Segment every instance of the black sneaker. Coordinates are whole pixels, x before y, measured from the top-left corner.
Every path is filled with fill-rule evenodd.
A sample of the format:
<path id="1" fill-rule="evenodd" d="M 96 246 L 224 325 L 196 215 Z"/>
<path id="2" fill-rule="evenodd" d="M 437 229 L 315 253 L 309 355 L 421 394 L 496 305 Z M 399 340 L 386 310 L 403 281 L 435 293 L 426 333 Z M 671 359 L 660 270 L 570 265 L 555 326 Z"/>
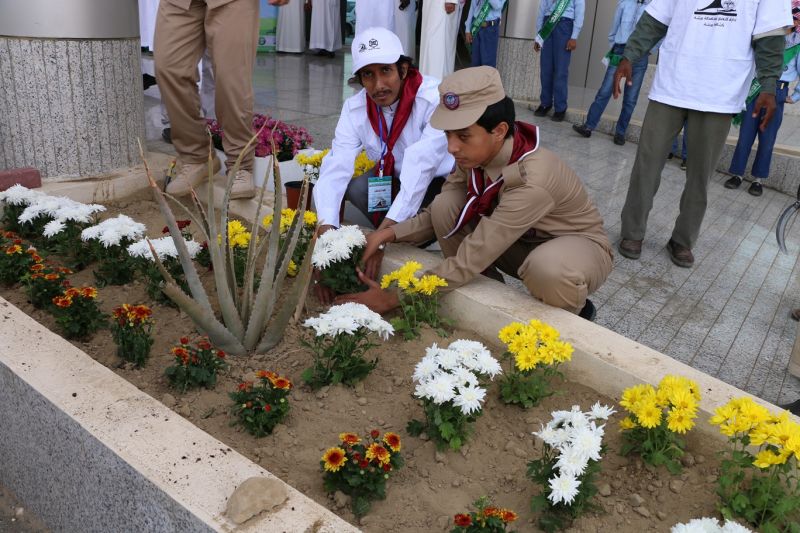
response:
<path id="1" fill-rule="evenodd" d="M 681 170 L 686 171 L 687 167 L 687 159 L 682 159 L 682 161 L 680 165 Z"/>
<path id="2" fill-rule="evenodd" d="M 534 110 L 534 115 L 538 117 L 542 117 L 546 116 L 549 112 L 551 108 L 552 107 L 548 107 L 540 105 Z"/>
<path id="3" fill-rule="evenodd" d="M 164 128 L 162 131 L 162 137 L 163 141 L 169 144 L 172 144 L 171 133 L 171 128 Z"/>
<path id="4" fill-rule="evenodd" d="M 614 144 L 621 146 L 625 144 L 626 143 L 625 136 L 620 134 L 615 134 L 613 140 Z"/>
<path id="5" fill-rule="evenodd" d="M 596 308 L 592 302 L 592 301 L 587 298 L 584 306 L 581 310 L 578 315 L 583 318 L 593 323 L 597 315 Z"/>
<path id="6" fill-rule="evenodd" d="M 800 398 L 792 403 L 780 405 L 781 408 L 789 411 L 796 416 L 800 416 Z"/>
<path id="7" fill-rule="evenodd" d="M 740 186 L 742 182 L 742 178 L 738 176 L 735 175 L 730 178 L 724 183 L 724 187 L 728 189 L 736 189 Z"/>
<path id="8" fill-rule="evenodd" d="M 564 111 L 562 112 L 554 112 L 551 118 L 552 121 L 556 122 L 560 122 L 564 120 L 566 112 Z"/>
<path id="9" fill-rule="evenodd" d="M 145 73 L 142 75 L 143 81 L 143 90 L 147 90 L 150 87 L 157 84 L 157 81 L 155 77 L 149 74 Z"/>
<path id="10" fill-rule="evenodd" d="M 752 195 L 757 197 L 762 195 L 763 191 L 763 188 L 760 182 L 756 180 L 754 180 L 751 184 L 748 189 L 748 193 Z"/>
<path id="11" fill-rule="evenodd" d="M 585 124 L 574 124 L 572 127 L 573 130 L 582 136 L 586 138 L 590 137 L 592 133 L 592 129 L 591 131 Z"/>

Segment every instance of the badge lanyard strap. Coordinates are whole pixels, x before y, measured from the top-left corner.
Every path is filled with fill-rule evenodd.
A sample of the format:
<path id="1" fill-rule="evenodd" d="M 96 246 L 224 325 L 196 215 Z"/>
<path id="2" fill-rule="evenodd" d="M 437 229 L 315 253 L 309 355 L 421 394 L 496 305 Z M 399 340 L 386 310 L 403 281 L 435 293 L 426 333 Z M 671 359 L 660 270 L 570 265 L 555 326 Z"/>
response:
<path id="1" fill-rule="evenodd" d="M 381 151 L 379 167 L 379 176 L 381 179 L 384 175 L 384 168 L 385 156 L 387 152 L 388 148 L 384 138 L 383 128 L 383 124 L 385 119 L 382 111 L 380 107 L 376 103 L 376 109 L 379 114 L 378 120 L 379 130 L 379 137 L 381 144 Z"/>

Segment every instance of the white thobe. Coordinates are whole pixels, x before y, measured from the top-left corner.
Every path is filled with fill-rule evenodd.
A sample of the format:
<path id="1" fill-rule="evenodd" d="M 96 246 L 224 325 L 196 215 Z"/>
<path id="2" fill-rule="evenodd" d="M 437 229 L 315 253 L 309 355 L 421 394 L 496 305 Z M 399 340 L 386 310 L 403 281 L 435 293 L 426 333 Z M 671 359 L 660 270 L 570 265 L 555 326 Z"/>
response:
<path id="1" fill-rule="evenodd" d="M 368 28 L 377 27 L 386 28 L 395 33 L 395 22 L 394 5 L 400 0 L 355 0 L 355 7 L 356 26 L 355 31 L 357 35 Z"/>
<path id="2" fill-rule="evenodd" d="M 432 128 L 429 123 L 430 117 L 439 103 L 438 80 L 425 76 L 415 98 L 411 114 L 394 146 L 395 176 L 399 173 L 400 189 L 386 216 L 392 220 L 400 222 L 412 217 L 419 211 L 428 187 L 434 177 L 450 175 L 455 165 L 454 159 L 447 151 L 447 140 L 443 131 Z M 363 148 L 372 161 L 379 161 L 383 144 L 368 120 L 366 93 L 363 89 L 344 102 L 330 152 L 323 160 L 320 170 L 320 177 L 313 191 L 317 215 L 322 224 L 339 225 L 339 210 L 347 188 L 352 178 L 354 161 Z M 396 106 L 382 109 L 388 125 L 392 125 Z"/>
<path id="3" fill-rule="evenodd" d="M 394 22 L 395 26 L 393 30 L 400 39 L 405 55 L 414 59 L 416 50 L 416 24 L 417 16 L 415 0 L 411 0 L 408 6 L 403 11 L 399 7 L 400 3 L 399 0 L 395 0 L 394 12 Z"/>
<path id="4" fill-rule="evenodd" d="M 153 48 L 156 16 L 158 10 L 159 0 L 138 0 L 139 16 L 140 38 L 142 47 L 148 47 L 152 52 Z"/>
<path id="5" fill-rule="evenodd" d="M 276 48 L 278 52 L 284 52 L 301 53 L 305 51 L 305 19 L 304 2 L 300 0 L 295 0 L 279 8 L 278 12 L 277 27 Z"/>
<path id="6" fill-rule="evenodd" d="M 420 71 L 425 75 L 429 75 L 441 80 L 454 71 L 457 38 L 460 25 L 462 5 L 462 1 L 456 2 L 456 9 L 450 14 L 446 13 L 444 6 L 446 0 L 424 0 L 423 5 L 420 50 Z"/>
<path id="7" fill-rule="evenodd" d="M 342 48 L 342 38 L 340 14 L 340 0 L 313 0 L 312 7 L 310 38 L 309 48 L 314 49 L 332 51 L 338 50 Z"/>

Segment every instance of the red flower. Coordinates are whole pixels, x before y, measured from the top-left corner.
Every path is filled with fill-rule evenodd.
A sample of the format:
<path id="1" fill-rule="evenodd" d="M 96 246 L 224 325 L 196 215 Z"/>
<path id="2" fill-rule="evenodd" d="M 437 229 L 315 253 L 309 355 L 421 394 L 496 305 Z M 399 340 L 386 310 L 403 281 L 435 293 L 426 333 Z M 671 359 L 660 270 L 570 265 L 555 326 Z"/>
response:
<path id="1" fill-rule="evenodd" d="M 182 345 L 186 345 L 189 343 L 189 339 L 186 337 L 182 337 L 179 339 L 179 343 Z"/>
<path id="2" fill-rule="evenodd" d="M 30 266 L 30 270 L 34 272 L 38 272 L 44 269 L 45 267 L 46 266 L 40 263 L 36 263 L 36 264 Z"/>
<path id="3" fill-rule="evenodd" d="M 268 404 L 264 406 L 263 409 L 266 412 L 270 412 L 272 410 L 271 405 Z"/>
<path id="4" fill-rule="evenodd" d="M 391 464 L 387 464 L 389 463 L 385 464 L 382 466 L 384 472 L 389 472 L 393 469 L 392 468 Z"/>
<path id="5" fill-rule="evenodd" d="M 359 463 L 359 467 L 363 469 L 367 468 L 369 464 L 369 462 L 365 460 L 361 460 Z"/>
<path id="6" fill-rule="evenodd" d="M 353 454 L 353 460 L 356 461 L 361 461 L 362 457 L 360 453 L 356 452 L 354 453 Z"/>
<path id="7" fill-rule="evenodd" d="M 221 350 L 218 350 L 217 352 L 217 356 L 222 359 L 224 359 L 226 356 L 225 352 Z"/>
<path id="8" fill-rule="evenodd" d="M 454 518 L 454 525 L 461 527 L 468 527 L 472 524 L 472 520 L 470 514 L 456 514 Z"/>
<path id="9" fill-rule="evenodd" d="M 380 435 L 380 433 L 377 429 L 373 429 L 370 433 L 370 434 L 373 439 L 377 439 Z"/>
<path id="10" fill-rule="evenodd" d="M 253 383 L 249 381 L 244 381 L 238 385 L 238 390 L 241 391 L 248 391 L 252 389 Z"/>
<path id="11" fill-rule="evenodd" d="M 191 220 L 177 220 L 176 222 L 179 230 L 182 230 L 191 224 Z M 167 225 L 162 228 L 162 233 L 169 233 L 169 229 Z"/>
<path id="12" fill-rule="evenodd" d="M 287 379 L 282 377 L 278 377 L 272 382 L 275 388 L 284 390 L 288 390 L 292 388 L 292 383 Z"/>
<path id="13" fill-rule="evenodd" d="M 71 306 L 72 302 L 72 298 L 65 296 L 55 296 L 52 301 L 58 307 L 63 308 L 67 308 Z"/>
<path id="14" fill-rule="evenodd" d="M 211 348 L 211 344 L 206 340 L 202 340 L 198 342 L 197 347 L 202 350 L 210 350 Z"/>

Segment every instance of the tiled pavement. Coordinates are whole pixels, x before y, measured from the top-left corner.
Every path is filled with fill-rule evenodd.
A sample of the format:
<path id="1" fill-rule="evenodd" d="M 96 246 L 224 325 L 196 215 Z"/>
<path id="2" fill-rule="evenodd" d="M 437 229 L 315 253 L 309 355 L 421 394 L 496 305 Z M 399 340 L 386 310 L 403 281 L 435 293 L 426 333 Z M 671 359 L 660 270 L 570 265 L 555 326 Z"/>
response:
<path id="1" fill-rule="evenodd" d="M 597 323 L 775 403 L 800 398 L 800 381 L 785 372 L 797 326 L 789 317 L 790 309 L 800 305 L 800 283 L 797 260 L 800 247 L 800 223 L 794 221 L 789 229 L 789 254 L 779 254 L 773 230 L 780 211 L 793 200 L 789 196 L 767 189 L 759 199 L 749 195 L 744 188 L 733 192 L 722 187 L 725 175 L 715 174 L 710 185 L 708 210 L 695 251 L 696 263 L 693 269 L 674 267 L 663 248 L 671 233 L 685 176 L 675 160 L 667 163 L 649 221 L 649 229 L 640 261 L 633 261 L 617 256 L 609 279 L 592 297 L 598 308 Z M 320 147 L 329 146 L 343 99 L 353 93 L 344 81 L 349 71 L 349 57 L 328 60 L 311 56 L 275 55 L 259 57 L 255 80 L 257 111 L 266 109 L 288 121 L 307 127 Z M 619 242 L 619 218 L 637 145 L 615 146 L 609 136 L 597 135 L 585 140 L 572 132 L 569 124 L 534 120 L 531 112 L 518 104 L 519 119 L 537 123 L 541 127 L 543 145 L 558 153 L 582 178 L 603 215 L 612 242 Z M 160 133 L 157 86 L 146 92 L 149 149 L 166 150 L 172 148 L 158 140 Z"/>

